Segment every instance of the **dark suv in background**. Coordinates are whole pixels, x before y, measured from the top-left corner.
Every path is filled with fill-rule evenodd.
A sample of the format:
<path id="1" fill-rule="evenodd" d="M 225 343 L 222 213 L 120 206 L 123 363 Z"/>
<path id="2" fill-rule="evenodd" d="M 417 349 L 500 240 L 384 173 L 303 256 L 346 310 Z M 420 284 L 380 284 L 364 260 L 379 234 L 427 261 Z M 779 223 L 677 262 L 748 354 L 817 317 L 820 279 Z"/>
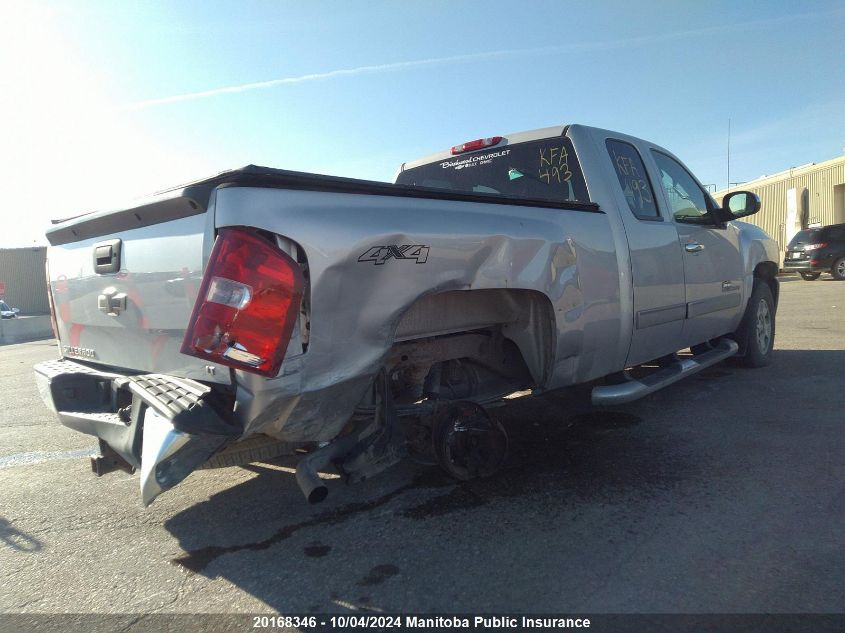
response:
<path id="1" fill-rule="evenodd" d="M 797 233 L 789 243 L 783 265 L 785 271 L 798 272 L 804 280 L 815 280 L 824 272 L 830 272 L 836 280 L 845 280 L 845 223 L 821 227 L 805 229 Z"/>

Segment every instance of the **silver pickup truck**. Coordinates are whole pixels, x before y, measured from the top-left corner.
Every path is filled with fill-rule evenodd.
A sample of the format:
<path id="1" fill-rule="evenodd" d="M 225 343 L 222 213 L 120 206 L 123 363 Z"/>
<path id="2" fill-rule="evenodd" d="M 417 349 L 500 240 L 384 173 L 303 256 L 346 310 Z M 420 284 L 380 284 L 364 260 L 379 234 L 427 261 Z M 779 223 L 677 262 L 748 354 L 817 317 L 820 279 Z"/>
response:
<path id="1" fill-rule="evenodd" d="M 459 480 L 491 475 L 506 459 L 507 436 L 487 409 L 509 398 L 590 382 L 596 406 L 632 401 L 733 355 L 752 368 L 768 363 L 772 351 L 778 294 L 776 245 L 761 229 L 735 219 L 758 212 L 759 200 L 749 192 L 732 192 L 718 205 L 677 157 L 650 142 L 609 131 L 572 124 L 473 141 L 401 166 L 394 185 L 249 166 L 165 192 L 133 208 L 94 213 L 59 222 L 48 230 L 48 281 L 61 358 L 35 366 L 40 393 L 65 426 L 99 437 L 99 454 L 91 460 L 95 473 L 139 469 L 142 500 L 146 504 L 200 467 L 232 465 L 287 455 L 298 456 L 296 479 L 310 503 L 321 501 L 329 491 L 317 472 L 331 465 L 352 483 L 367 478 L 410 454 L 438 464 Z"/>

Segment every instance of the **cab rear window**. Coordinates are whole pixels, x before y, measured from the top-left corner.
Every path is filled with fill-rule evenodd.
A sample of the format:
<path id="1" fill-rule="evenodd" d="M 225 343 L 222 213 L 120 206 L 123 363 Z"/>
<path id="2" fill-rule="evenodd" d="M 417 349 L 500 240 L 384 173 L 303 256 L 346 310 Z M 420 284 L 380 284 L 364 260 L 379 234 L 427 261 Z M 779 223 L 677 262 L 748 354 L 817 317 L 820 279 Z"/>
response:
<path id="1" fill-rule="evenodd" d="M 397 178 L 396 183 L 468 193 L 488 193 L 541 200 L 590 202 L 584 178 L 570 140 L 564 136 L 535 141 L 503 145 L 465 154 L 461 154 L 436 162 L 405 170 Z"/>

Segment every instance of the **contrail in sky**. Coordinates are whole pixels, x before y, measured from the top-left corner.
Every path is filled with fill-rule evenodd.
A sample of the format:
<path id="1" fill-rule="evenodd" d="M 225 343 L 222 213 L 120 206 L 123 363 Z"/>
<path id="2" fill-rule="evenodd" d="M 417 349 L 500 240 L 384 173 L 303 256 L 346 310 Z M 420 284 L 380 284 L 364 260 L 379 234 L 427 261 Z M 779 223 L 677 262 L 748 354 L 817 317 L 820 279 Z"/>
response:
<path id="1" fill-rule="evenodd" d="M 495 51 L 482 53 L 373 65 L 291 77 L 248 83 L 196 92 L 140 101 L 118 107 L 118 111 L 127 111 L 143 109 L 166 104 L 202 99 L 225 94 L 238 93 L 255 90 L 308 82 L 319 80 L 423 67 L 447 63 L 454 63 L 484 60 L 511 56 L 519 51 Z"/>
<path id="2" fill-rule="evenodd" d="M 232 94 L 328 79 L 436 66 L 440 65 L 472 62 L 570 52 L 584 52 L 606 50 L 715 34 L 780 23 L 790 23 L 799 19 L 826 16 L 843 12 L 837 9 L 826 13 L 810 13 L 761 19 L 752 21 L 658 34 L 652 34 L 616 40 L 611 40 L 522 49 L 501 50 L 364 66 L 242 84 L 133 102 L 116 107 L 117 111 L 135 111 L 175 103 L 204 99 L 226 94 Z"/>

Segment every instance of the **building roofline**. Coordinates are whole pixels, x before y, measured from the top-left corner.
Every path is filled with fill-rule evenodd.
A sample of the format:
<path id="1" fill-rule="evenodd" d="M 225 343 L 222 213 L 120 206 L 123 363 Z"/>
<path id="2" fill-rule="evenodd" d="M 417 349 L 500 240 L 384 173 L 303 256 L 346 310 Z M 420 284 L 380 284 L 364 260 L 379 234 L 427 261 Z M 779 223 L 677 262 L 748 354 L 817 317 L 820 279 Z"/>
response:
<path id="1" fill-rule="evenodd" d="M 770 175 L 765 175 L 716 192 L 711 195 L 723 194 L 735 190 L 740 190 L 749 187 L 755 187 L 767 184 L 777 181 L 802 175 L 808 172 L 819 170 L 845 162 L 845 154 L 819 163 L 814 162 L 792 167 Z"/>

